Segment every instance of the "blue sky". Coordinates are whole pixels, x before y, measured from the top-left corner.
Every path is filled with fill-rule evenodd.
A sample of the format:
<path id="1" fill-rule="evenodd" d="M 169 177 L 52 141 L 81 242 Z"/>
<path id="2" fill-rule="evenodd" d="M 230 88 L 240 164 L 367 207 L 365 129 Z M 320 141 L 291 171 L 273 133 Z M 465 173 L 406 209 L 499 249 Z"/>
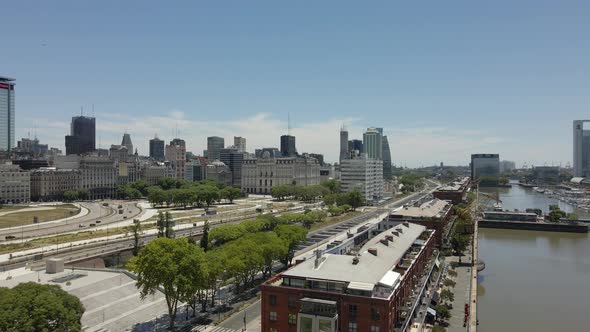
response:
<path id="1" fill-rule="evenodd" d="M 227 143 L 234 134 L 247 137 L 249 150 L 262 146 L 278 146 L 290 115 L 300 151 L 324 153 L 330 161 L 338 157 L 338 128 L 344 123 L 357 138 L 367 126 L 383 126 L 391 144 L 393 163 L 411 166 L 430 165 L 442 161 L 448 164 L 467 164 L 471 152 L 501 153 L 501 158 L 529 164 L 564 164 L 571 160 L 572 119 L 590 118 L 590 37 L 590 4 L 586 1 L 497 1 L 486 2 L 464 1 L 395 2 L 391 1 L 92 1 L 13 1 L 2 4 L 4 32 L 0 54 L 0 74 L 17 78 L 17 136 L 25 137 L 36 130 L 39 140 L 61 148 L 71 119 L 83 107 L 87 115 L 94 106 L 102 148 L 119 142 L 126 129 L 142 153 L 147 153 L 147 140 L 157 132 L 162 139 L 171 140 L 176 130 L 187 140 L 188 149 L 200 155 L 209 135 L 224 136 Z"/>

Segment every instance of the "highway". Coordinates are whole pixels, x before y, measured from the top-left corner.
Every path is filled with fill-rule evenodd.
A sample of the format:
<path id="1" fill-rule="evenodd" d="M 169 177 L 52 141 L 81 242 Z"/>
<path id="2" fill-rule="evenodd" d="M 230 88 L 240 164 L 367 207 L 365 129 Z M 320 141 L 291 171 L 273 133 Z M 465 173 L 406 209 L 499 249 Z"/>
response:
<path id="1" fill-rule="evenodd" d="M 137 202 L 107 201 L 108 206 L 103 206 L 103 202 L 85 202 L 79 203 L 82 208 L 88 209 L 88 214 L 59 221 L 53 221 L 27 225 L 17 227 L 0 229 L 0 236 L 13 236 L 18 240 L 28 239 L 84 230 L 92 227 L 91 224 L 98 226 L 97 220 L 102 225 L 118 222 L 128 219 L 132 219 L 143 211 L 137 206 Z M 123 214 L 119 214 L 118 210 L 118 205 L 122 205 Z"/>

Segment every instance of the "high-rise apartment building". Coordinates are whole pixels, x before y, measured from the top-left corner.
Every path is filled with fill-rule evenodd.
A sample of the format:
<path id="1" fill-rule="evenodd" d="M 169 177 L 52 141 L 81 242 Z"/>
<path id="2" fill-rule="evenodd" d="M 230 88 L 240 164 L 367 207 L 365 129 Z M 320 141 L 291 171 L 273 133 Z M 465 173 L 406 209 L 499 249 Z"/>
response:
<path id="1" fill-rule="evenodd" d="M 384 189 L 383 176 L 383 161 L 381 160 L 369 158 L 363 154 L 361 158 L 353 159 L 346 159 L 341 162 L 340 169 L 340 175 L 342 191 L 347 192 L 358 190 L 367 202 L 375 202 L 380 200 L 383 196 Z"/>
<path id="2" fill-rule="evenodd" d="M 280 139 L 280 141 L 281 153 L 283 157 L 293 157 L 297 155 L 296 144 L 296 140 L 295 136 L 287 135 L 282 135 Z"/>
<path id="3" fill-rule="evenodd" d="M 341 128 L 340 133 L 340 152 L 339 161 L 342 162 L 342 160 L 349 159 L 350 155 L 349 156 L 348 136 L 348 132 L 345 128 Z"/>
<path id="4" fill-rule="evenodd" d="M 574 176 L 579 177 L 590 177 L 590 130 L 584 130 L 584 124 L 590 121 L 590 120 L 575 120 L 573 123 L 573 164 Z"/>
<path id="5" fill-rule="evenodd" d="M 392 179 L 392 164 L 391 153 L 389 144 L 387 136 L 383 136 L 382 139 L 382 149 L 383 171 L 383 175 L 384 179 L 388 180 Z"/>
<path id="6" fill-rule="evenodd" d="M 381 132 L 383 128 L 368 128 L 366 132 L 363 135 L 363 143 L 364 153 L 367 154 L 368 158 L 382 160 L 383 150 L 383 140 Z"/>
<path id="7" fill-rule="evenodd" d="M 154 138 L 149 141 L 149 156 L 154 159 L 158 161 L 164 161 L 165 159 L 165 146 L 164 141 L 155 136 Z"/>
<path id="8" fill-rule="evenodd" d="M 172 168 L 172 172 L 175 178 L 181 179 L 185 179 L 186 155 L 186 144 L 184 140 L 176 138 L 171 141 L 169 145 L 166 145 L 165 150 L 165 154 L 166 160 L 170 162 Z"/>
<path id="9" fill-rule="evenodd" d="M 246 138 L 241 137 L 237 136 L 234 136 L 234 146 L 238 151 L 243 153 L 246 152 Z"/>
<path id="10" fill-rule="evenodd" d="M 133 155 L 134 154 L 133 145 L 129 134 L 128 133 L 124 133 L 122 140 L 121 146 L 125 146 L 127 149 L 129 155 Z"/>
<path id="11" fill-rule="evenodd" d="M 500 167 L 499 154 L 471 154 L 471 177 L 474 181 L 479 180 L 481 185 L 497 185 L 499 180 L 500 171 Z"/>
<path id="12" fill-rule="evenodd" d="M 15 79 L 6 77 L 0 77 L 0 152 L 9 152 L 15 145 L 15 105 L 14 84 Z"/>
<path id="13" fill-rule="evenodd" d="M 212 136 L 207 138 L 207 157 L 209 161 L 219 160 L 220 159 L 220 155 L 221 149 L 225 148 L 224 147 L 224 138 L 215 136 Z"/>
<path id="14" fill-rule="evenodd" d="M 94 117 L 76 116 L 72 117 L 70 135 L 66 136 L 65 137 L 66 155 L 80 155 L 95 151 L 96 147 L 95 142 L 95 130 L 96 126 Z"/>

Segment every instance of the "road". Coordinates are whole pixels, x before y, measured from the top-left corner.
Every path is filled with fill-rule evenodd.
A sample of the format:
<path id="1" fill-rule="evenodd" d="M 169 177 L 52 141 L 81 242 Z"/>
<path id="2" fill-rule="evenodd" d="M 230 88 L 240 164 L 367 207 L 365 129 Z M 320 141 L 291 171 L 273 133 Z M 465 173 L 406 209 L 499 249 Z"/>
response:
<path id="1" fill-rule="evenodd" d="M 65 220 L 47 222 L 6 229 L 0 229 L 0 235 L 5 236 L 14 236 L 18 240 L 28 239 L 59 234 L 89 229 L 91 224 L 98 225 L 97 221 L 101 220 L 99 225 L 103 225 L 122 221 L 128 219 L 132 219 L 138 215 L 143 211 L 137 206 L 137 202 L 107 201 L 108 206 L 103 206 L 103 202 L 81 202 L 80 206 L 89 210 L 88 214 L 77 217 L 63 219 Z M 118 210 L 118 205 L 122 205 L 123 214 L 119 214 Z"/>
<path id="2" fill-rule="evenodd" d="M 343 233 L 335 233 L 329 231 L 333 229 L 346 229 L 350 225 L 354 225 L 358 226 L 363 223 L 369 221 L 390 210 L 400 207 L 410 201 L 430 194 L 439 184 L 433 181 L 428 181 L 430 185 L 426 189 L 408 196 L 385 204 L 381 207 L 369 207 L 364 214 L 355 217 L 313 232 L 308 233 L 308 239 L 303 247 L 296 254 L 295 259 L 303 258 L 311 251 L 343 235 Z M 244 326 L 244 312 L 246 319 L 247 332 L 259 332 L 261 329 L 261 304 L 259 300 L 242 310 L 222 322 L 218 327 L 240 331 Z M 326 237 L 318 237 L 319 234 L 326 234 Z M 346 225 L 346 227 L 342 228 L 341 225 Z"/>

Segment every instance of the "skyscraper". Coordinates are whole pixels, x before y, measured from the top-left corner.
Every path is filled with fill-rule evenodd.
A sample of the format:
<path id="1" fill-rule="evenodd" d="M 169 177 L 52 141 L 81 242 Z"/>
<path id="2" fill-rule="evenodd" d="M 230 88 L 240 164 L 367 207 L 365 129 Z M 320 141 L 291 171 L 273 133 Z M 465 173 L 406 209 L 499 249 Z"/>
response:
<path id="1" fill-rule="evenodd" d="M 15 105 L 14 84 L 15 79 L 6 77 L 0 77 L 0 151 L 10 151 L 15 145 Z"/>
<path id="2" fill-rule="evenodd" d="M 232 173 L 232 186 L 239 188 L 241 187 L 241 177 L 242 163 L 244 159 L 245 153 L 240 151 L 234 147 L 232 148 L 227 148 L 221 149 L 220 154 L 220 161 L 229 167 Z"/>
<path id="3" fill-rule="evenodd" d="M 383 148 L 383 141 L 381 132 L 383 128 L 368 128 L 366 132 L 363 135 L 363 145 L 364 153 L 366 153 L 368 158 L 382 160 Z"/>
<path id="4" fill-rule="evenodd" d="M 234 145 L 237 150 L 242 153 L 245 152 L 246 152 L 246 138 L 241 137 L 237 136 L 234 136 Z"/>
<path id="5" fill-rule="evenodd" d="M 128 153 L 129 155 L 133 155 L 134 154 L 133 145 L 129 134 L 128 133 L 124 133 L 121 145 L 127 147 Z"/>
<path id="6" fill-rule="evenodd" d="M 155 136 L 154 138 L 149 141 L 149 156 L 154 159 L 160 161 L 164 161 L 165 159 L 165 154 L 164 141 Z"/>
<path id="7" fill-rule="evenodd" d="M 342 160 L 349 159 L 348 140 L 348 132 L 343 126 L 340 131 L 340 153 L 339 160 L 341 164 Z"/>
<path id="8" fill-rule="evenodd" d="M 383 178 L 387 180 L 388 180 L 392 178 L 392 166 L 391 153 L 389 145 L 387 136 L 382 136 L 382 149 L 383 171 Z"/>
<path id="9" fill-rule="evenodd" d="M 219 160 L 220 158 L 220 152 L 224 147 L 224 138 L 215 136 L 212 136 L 207 138 L 207 157 L 209 161 Z"/>
<path id="10" fill-rule="evenodd" d="M 584 130 L 584 123 L 590 122 L 590 120 L 573 120 L 573 164 L 574 176 L 579 177 L 590 177 L 590 130 Z"/>
<path id="11" fill-rule="evenodd" d="M 280 139 L 281 147 L 281 152 L 282 156 L 287 157 L 293 157 L 297 155 L 296 144 L 296 140 L 295 136 L 287 135 L 282 135 Z"/>
<path id="12" fill-rule="evenodd" d="M 70 135 L 66 136 L 65 137 L 66 155 L 80 155 L 95 151 L 96 147 L 95 144 L 95 117 L 86 117 L 81 115 L 79 116 L 72 117 Z"/>

